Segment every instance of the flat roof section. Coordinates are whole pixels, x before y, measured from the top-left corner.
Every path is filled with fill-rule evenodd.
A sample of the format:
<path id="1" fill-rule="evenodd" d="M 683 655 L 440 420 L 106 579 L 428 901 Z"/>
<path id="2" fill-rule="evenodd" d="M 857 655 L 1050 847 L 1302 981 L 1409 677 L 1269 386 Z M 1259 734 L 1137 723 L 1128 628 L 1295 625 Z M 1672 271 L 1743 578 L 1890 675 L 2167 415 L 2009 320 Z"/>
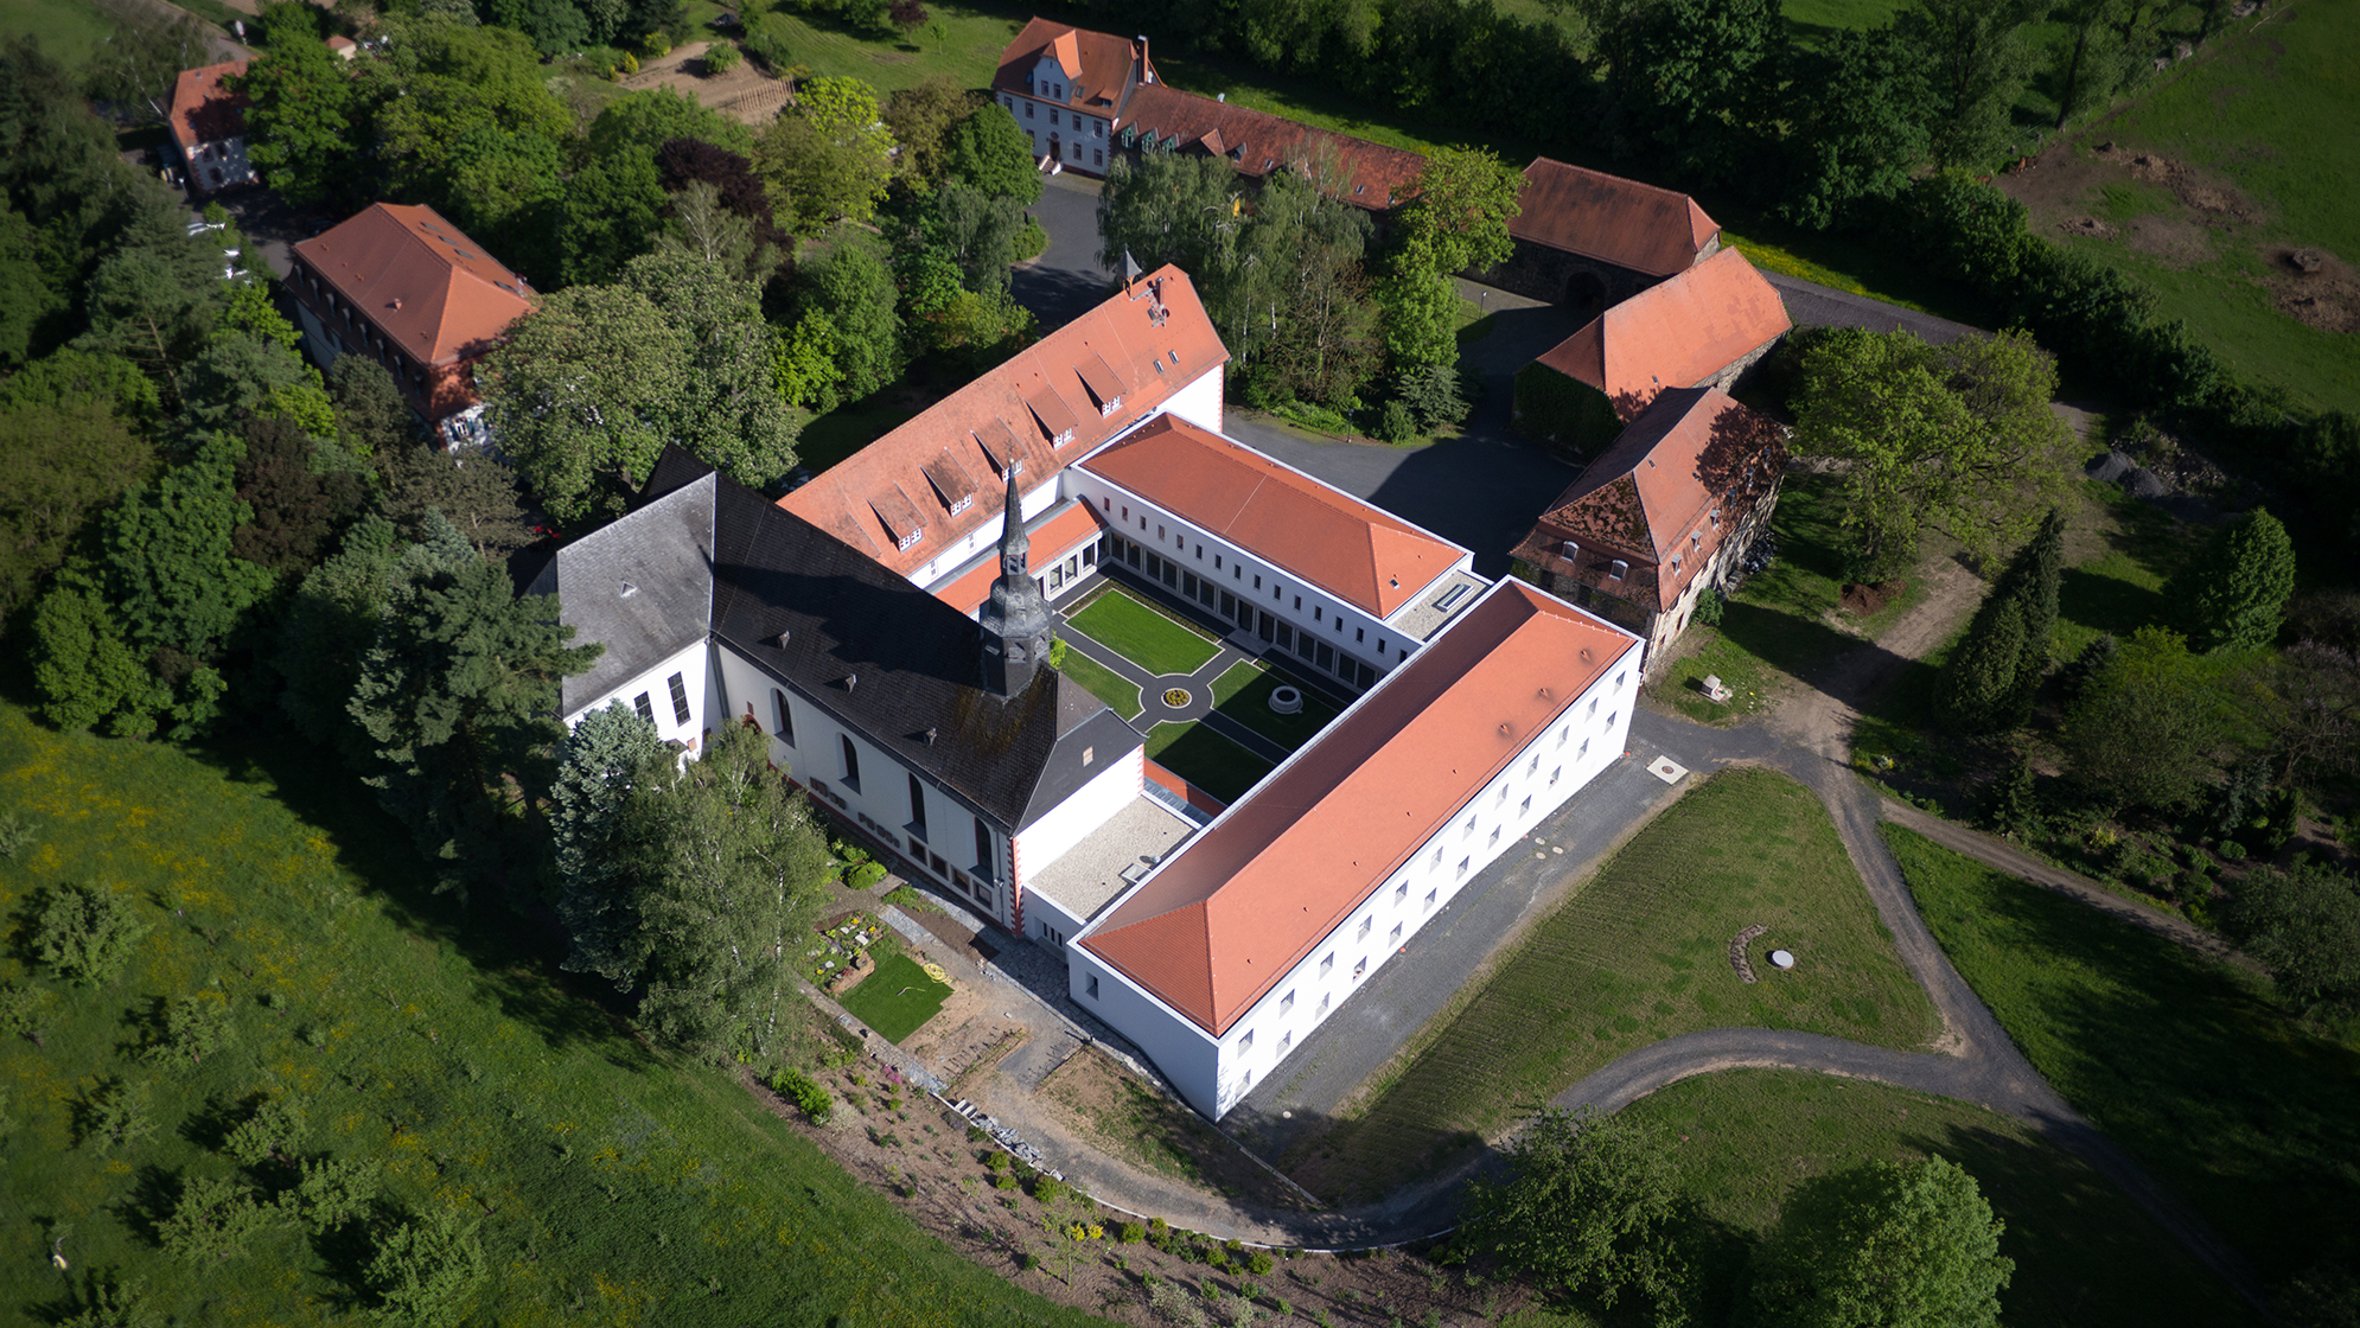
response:
<path id="1" fill-rule="evenodd" d="M 1282 981 L 1527 746 L 1598 680 L 1641 648 L 1638 637 L 1520 582 L 1498 582 L 1475 606 L 1156 870 L 1076 942 L 1216 1038 Z"/>
<path id="2" fill-rule="evenodd" d="M 1470 571 L 1461 569 L 1453 571 L 1430 586 L 1418 600 L 1387 620 L 1390 626 L 1420 641 L 1428 640 L 1445 625 L 1479 599 L 1483 590 L 1490 584 L 1488 580 Z"/>
<path id="3" fill-rule="evenodd" d="M 1196 826 L 1151 796 L 1141 793 L 1089 836 L 1033 878 L 1026 886 L 1027 894 L 1044 896 L 1075 918 L 1088 921 L 1196 831 Z"/>

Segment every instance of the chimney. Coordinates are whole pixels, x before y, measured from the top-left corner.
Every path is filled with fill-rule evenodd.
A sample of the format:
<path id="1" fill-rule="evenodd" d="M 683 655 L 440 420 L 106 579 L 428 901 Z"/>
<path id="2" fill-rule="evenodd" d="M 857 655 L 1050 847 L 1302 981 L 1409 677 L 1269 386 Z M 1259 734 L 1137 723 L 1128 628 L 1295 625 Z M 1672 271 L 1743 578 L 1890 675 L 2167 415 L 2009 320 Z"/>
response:
<path id="1" fill-rule="evenodd" d="M 1154 84 L 1156 80 L 1149 56 L 1149 38 L 1142 34 L 1137 37 L 1141 70 L 1141 83 L 1150 85 Z"/>

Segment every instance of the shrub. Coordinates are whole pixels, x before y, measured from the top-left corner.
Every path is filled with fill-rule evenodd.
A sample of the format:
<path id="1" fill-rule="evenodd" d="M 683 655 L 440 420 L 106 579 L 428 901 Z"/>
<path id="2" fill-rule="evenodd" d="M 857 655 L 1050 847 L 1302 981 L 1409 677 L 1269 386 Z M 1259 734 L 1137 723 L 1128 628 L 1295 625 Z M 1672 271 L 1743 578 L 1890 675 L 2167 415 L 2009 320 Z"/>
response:
<path id="1" fill-rule="evenodd" d="M 1007 1153 L 995 1150 L 987 1155 L 983 1162 L 987 1170 L 995 1174 L 1009 1172 L 1012 1167 L 1012 1160 Z"/>
<path id="2" fill-rule="evenodd" d="M 2233 862 L 2245 860 L 2248 856 L 2248 851 L 2242 842 L 2234 839 L 2228 839 L 2221 842 L 2218 848 L 2219 855 L 2225 860 Z"/>
<path id="3" fill-rule="evenodd" d="M 217 991 L 201 991 L 190 995 L 161 1001 L 151 1041 L 143 1052 L 149 1059 L 163 1061 L 185 1058 L 192 1064 L 201 1063 L 204 1057 L 234 1042 L 235 1031 L 226 999 Z"/>
<path id="4" fill-rule="evenodd" d="M 1411 408 L 1399 399 L 1391 399 L 1385 403 L 1371 432 L 1380 441 L 1397 444 L 1411 442 L 1417 435 L 1417 423 Z"/>
<path id="5" fill-rule="evenodd" d="M 1016 262 L 1028 261 L 1041 255 L 1048 248 L 1049 238 L 1045 229 L 1038 221 L 1028 216 L 1019 231 L 1014 256 Z"/>
<path id="6" fill-rule="evenodd" d="M 740 44 L 747 55 L 773 76 L 785 76 L 793 60 L 783 26 L 775 16 L 745 14 L 746 35 Z"/>
<path id="7" fill-rule="evenodd" d="M 1031 1195 L 1039 1202 L 1045 1205 L 1055 1204 L 1066 1196 L 1068 1189 L 1062 1182 L 1044 1174 L 1034 1176 L 1031 1186 Z"/>
<path id="8" fill-rule="evenodd" d="M 774 1074 L 769 1081 L 773 1091 L 792 1101 L 813 1125 L 825 1125 L 832 1116 L 834 1098 L 825 1088 L 800 1070 L 787 1067 Z"/>
<path id="9" fill-rule="evenodd" d="M 191 1263 L 218 1263 L 245 1252 L 250 1242 L 269 1223 L 272 1213 L 256 1200 L 248 1186 L 228 1178 L 204 1177 L 187 1181 L 170 1216 L 157 1226 L 158 1240 L 165 1252 Z"/>
<path id="10" fill-rule="evenodd" d="M 1411 410 L 1422 428 L 1428 431 L 1459 424 L 1468 416 L 1470 405 L 1463 393 L 1457 368 L 1451 364 L 1435 364 L 1413 369 L 1401 375 L 1394 385 L 1394 396 Z"/>
<path id="11" fill-rule="evenodd" d="M 243 1165 L 256 1166 L 273 1158 L 285 1158 L 301 1146 L 308 1132 L 308 1123 L 301 1107 L 282 1097 L 265 1099 L 242 1123 L 230 1131 L 224 1142 L 224 1152 Z"/>
<path id="12" fill-rule="evenodd" d="M 1719 588 L 1707 587 L 1700 593 L 1692 615 L 1692 621 L 1702 625 L 1716 627 L 1722 623 L 1726 605 L 1725 598 Z"/>
<path id="13" fill-rule="evenodd" d="M 703 57 L 703 65 L 706 75 L 713 75 L 726 73 L 738 67 L 742 60 L 741 52 L 734 44 L 724 41 L 714 41 L 708 48 Z"/>
<path id="14" fill-rule="evenodd" d="M 22 1036 L 38 1045 L 42 1042 L 41 1027 L 45 1010 L 51 998 L 47 990 L 13 983 L 0 983 L 0 1035 Z"/>
<path id="15" fill-rule="evenodd" d="M 143 1284 L 137 1281 L 122 1284 L 111 1276 L 92 1274 L 88 1278 L 72 1312 L 57 1320 L 57 1328 L 159 1328 L 167 1321 L 149 1299 Z"/>
<path id="16" fill-rule="evenodd" d="M 375 1162 L 328 1158 L 304 1160 L 297 1185 L 279 1197 L 279 1203 L 288 1216 L 313 1235 L 325 1234 L 365 1215 L 378 1194 L 380 1179 Z"/>
<path id="17" fill-rule="evenodd" d="M 75 1140 L 77 1145 L 96 1144 L 102 1155 L 136 1143 L 154 1133 L 154 1122 L 148 1111 L 144 1089 L 117 1078 L 109 1078 L 100 1081 L 82 1097 L 75 1109 Z"/>
<path id="18" fill-rule="evenodd" d="M 1276 1261 L 1267 1250 L 1255 1250 L 1246 1257 L 1245 1264 L 1248 1272 L 1255 1276 L 1267 1276 L 1273 1269 Z"/>
<path id="19" fill-rule="evenodd" d="M 24 856 L 38 840 L 38 833 L 30 820 L 20 812 L 0 812 L 0 859 L 15 861 Z"/>
<path id="20" fill-rule="evenodd" d="M 103 984 L 120 972 L 149 928 L 128 896 L 82 884 L 73 884 L 48 890 L 37 912 L 32 937 L 36 957 L 70 980 L 87 985 Z"/>
<path id="21" fill-rule="evenodd" d="M 379 1241 L 366 1271 L 367 1285 L 377 1295 L 379 1316 L 389 1323 L 412 1328 L 438 1328 L 463 1321 L 475 1289 L 486 1274 L 486 1261 L 474 1223 L 447 1209 L 439 1209 L 401 1224 Z"/>
<path id="22" fill-rule="evenodd" d="M 1013 1191 L 1019 1187 L 1019 1183 L 1013 1175 L 1005 1173 L 999 1173 L 994 1175 L 991 1183 L 995 1189 L 1002 1191 Z"/>

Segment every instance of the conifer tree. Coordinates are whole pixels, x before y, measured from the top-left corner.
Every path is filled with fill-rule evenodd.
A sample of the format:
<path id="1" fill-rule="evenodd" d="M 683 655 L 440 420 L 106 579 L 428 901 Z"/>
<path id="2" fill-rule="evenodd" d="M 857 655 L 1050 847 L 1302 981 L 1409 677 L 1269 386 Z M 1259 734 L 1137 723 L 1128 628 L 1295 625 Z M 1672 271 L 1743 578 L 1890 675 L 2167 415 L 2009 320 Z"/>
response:
<path id="1" fill-rule="evenodd" d="M 2002 719 L 2010 727 L 2022 725 L 2030 716 L 2034 698 L 2051 665 L 2052 636 L 2058 613 L 2063 554 L 2063 521 L 2059 512 L 2052 509 L 2031 541 L 2015 557 L 2002 581 L 2001 589 L 2017 602 L 2022 620 L 2022 647 L 2015 679 Z"/>
<path id="2" fill-rule="evenodd" d="M 2186 571 L 2180 601 L 2187 606 L 2195 645 L 2204 650 L 2265 647 L 2276 638 L 2295 579 L 2295 554 L 2284 526 L 2264 508 L 2256 508 L 2217 532 L 2206 554 Z"/>
<path id="3" fill-rule="evenodd" d="M 1943 725 L 1961 733 L 1987 732 L 2002 726 L 2015 694 L 2027 640 L 2020 602 L 1997 586 L 1985 599 L 1966 635 L 1945 662 L 1937 682 L 1937 700 Z"/>

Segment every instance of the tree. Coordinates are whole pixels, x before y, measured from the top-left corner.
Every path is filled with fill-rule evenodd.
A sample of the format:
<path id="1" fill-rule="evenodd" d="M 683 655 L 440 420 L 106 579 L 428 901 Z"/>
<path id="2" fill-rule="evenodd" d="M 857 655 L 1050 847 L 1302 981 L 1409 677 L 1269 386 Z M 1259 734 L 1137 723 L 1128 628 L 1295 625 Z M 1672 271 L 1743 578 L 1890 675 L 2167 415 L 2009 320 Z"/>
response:
<path id="1" fill-rule="evenodd" d="M 169 707 L 171 696 L 158 687 L 128 639 L 88 564 L 68 562 L 36 604 L 31 626 L 31 652 L 42 717 L 62 729 L 88 729 L 106 723 L 110 732 L 126 736 L 141 736 L 153 731 L 156 715 Z"/>
<path id="2" fill-rule="evenodd" d="M 581 164 L 566 186 L 566 276 L 571 283 L 612 281 L 629 260 L 648 251 L 660 232 L 669 195 L 657 154 L 674 142 L 704 143 L 726 152 L 743 153 L 753 146 L 750 131 L 685 95 L 662 88 L 628 94 L 602 110 L 585 137 Z"/>
<path id="3" fill-rule="evenodd" d="M 1892 199 L 1909 186 L 1913 172 L 1930 154 L 1931 91 L 1912 53 L 1889 27 L 1866 31 L 1845 30 L 1832 33 L 1821 47 L 1803 54 L 1795 83 L 1812 91 L 1795 103 L 1796 121 L 1786 142 L 1791 180 L 1779 208 L 1791 222 L 1822 230 L 1842 220 L 1860 201 Z"/>
<path id="4" fill-rule="evenodd" d="M 1431 152 L 1419 173 L 1416 197 L 1402 213 L 1403 233 L 1424 245 L 1424 256 L 1444 275 L 1491 268 L 1507 261 L 1512 249 L 1508 226 L 1518 213 L 1522 177 L 1489 150 L 1444 148 Z"/>
<path id="5" fill-rule="evenodd" d="M 798 89 L 796 101 L 762 132 L 755 147 L 755 165 L 769 187 L 775 213 L 791 233 L 806 238 L 818 235 L 828 224 L 839 221 L 863 226 L 872 220 L 894 171 L 895 139 L 885 124 L 873 90 L 855 78 L 821 77 L 805 81 Z"/>
<path id="6" fill-rule="evenodd" d="M 1658 1324 L 1685 1322 L 1687 1269 L 1674 1237 L 1679 1194 L 1668 1152 L 1654 1130 L 1629 1117 L 1546 1109 L 1507 1147 L 1508 1180 L 1472 1182 L 1458 1240 L 1462 1249 L 1498 1260 L 1552 1295 L 1592 1297 L 1611 1309 L 1626 1291 L 1648 1298 Z"/>
<path id="7" fill-rule="evenodd" d="M 95 266 L 85 298 L 90 327 L 80 340 L 84 348 L 129 359 L 165 387 L 167 398 L 177 405 L 183 371 L 206 345 L 225 295 L 218 252 L 209 253 L 201 243 L 178 232 L 172 217 L 144 218 L 136 231 Z"/>
<path id="8" fill-rule="evenodd" d="M 2186 566 L 2176 597 L 2186 608 L 2192 637 L 2202 650 L 2262 648 L 2273 643 L 2282 625 L 2285 605 L 2294 591 L 2295 552 L 2284 526 L 2264 508 L 2256 507 L 2215 532 L 2205 553 Z"/>
<path id="9" fill-rule="evenodd" d="M 156 1126 L 150 1111 L 145 1087 L 114 1076 L 98 1080 L 80 1099 L 74 1112 L 74 1133 L 77 1146 L 95 1145 L 103 1155 L 137 1144 L 154 1133 Z"/>
<path id="10" fill-rule="evenodd" d="M 170 1215 L 157 1225 L 157 1241 L 172 1256 L 196 1264 L 216 1264 L 246 1253 L 253 1239 L 269 1224 L 270 1211 L 257 1201 L 250 1187 L 239 1181 L 218 1177 L 197 1177 L 186 1180 Z"/>
<path id="11" fill-rule="evenodd" d="M 2167 811 L 2186 805 L 2214 781 L 2219 769 L 2219 751 L 2227 732 L 2220 692 L 2199 659 L 2188 652 L 2184 637 L 2148 626 L 2120 644 L 2112 659 L 2090 679 L 2068 713 L 2061 737 L 2073 779 L 2103 807 L 2138 807 Z"/>
<path id="12" fill-rule="evenodd" d="M 983 103 L 979 97 L 946 77 L 936 76 L 915 86 L 894 91 L 886 96 L 881 109 L 882 120 L 901 148 L 901 162 L 905 176 L 919 189 L 930 189 L 944 181 L 952 137 L 966 119 L 979 113 Z"/>
<path id="13" fill-rule="evenodd" d="M 325 377 L 337 437 L 355 456 L 383 463 L 395 453 L 420 449 L 419 426 L 388 370 L 361 355 L 341 355 L 332 363 Z"/>
<path id="14" fill-rule="evenodd" d="M 1914 565 L 1921 532 L 1929 526 L 1945 530 L 1974 552 L 1986 552 L 1996 543 L 2023 537 L 2065 477 L 2073 446 L 2071 435 L 2048 407 L 2056 386 L 2055 364 L 2022 332 L 1963 338 L 1947 346 L 1931 346 L 1909 332 L 1873 333 L 1844 328 L 1817 339 L 1803 361 L 1801 383 L 1794 399 L 1796 450 L 1840 461 L 1848 573 L 1861 581 L 1888 581 Z"/>
<path id="15" fill-rule="evenodd" d="M 273 1160 L 290 1166 L 309 1133 L 308 1117 L 299 1104 L 284 1095 L 265 1097 L 256 1104 L 244 1120 L 230 1130 L 223 1143 L 223 1151 L 243 1165 L 255 1168 Z"/>
<path id="16" fill-rule="evenodd" d="M 233 1042 L 236 1032 L 226 999 L 215 989 L 160 1000 L 150 1042 L 143 1050 L 148 1059 L 169 1062 L 185 1058 L 191 1065 L 200 1064 L 206 1056 Z"/>
<path id="17" fill-rule="evenodd" d="M 312 741 L 333 750 L 355 769 L 366 769 L 373 748 L 349 708 L 362 659 L 376 638 L 396 563 L 403 547 L 391 523 L 370 515 L 348 530 L 340 550 L 304 577 L 282 615 L 267 661 L 280 681 L 279 705 L 297 730 Z"/>
<path id="18" fill-rule="evenodd" d="M 464 1321 L 488 1267 L 475 1222 L 450 1209 L 438 1207 L 408 1219 L 379 1239 L 365 1273 L 367 1285 L 377 1298 L 376 1315 L 382 1322 L 399 1328 L 444 1328 Z"/>
<path id="19" fill-rule="evenodd" d="M 676 245 L 705 262 L 762 290 L 784 261 L 778 248 L 762 238 L 762 228 L 756 220 L 726 206 L 719 187 L 698 179 L 673 195 L 665 231 L 657 243 Z"/>
<path id="20" fill-rule="evenodd" d="M 567 968 L 600 974 L 626 988 L 647 963 L 650 941 L 639 908 L 641 854 L 630 838 L 625 813 L 639 790 L 669 784 L 675 757 L 651 724 L 619 701 L 582 717 L 559 745 L 557 774 L 552 786 L 550 820 L 558 911 L 571 942 Z"/>
<path id="21" fill-rule="evenodd" d="M 248 159 L 273 191 L 298 206 L 315 207 L 343 202 L 355 184 L 358 165 L 356 119 L 367 114 L 351 71 L 314 35 L 289 33 L 283 41 L 274 27 L 272 38 L 233 85 L 247 97 Z"/>
<path id="22" fill-rule="evenodd" d="M 2282 652 L 2269 666 L 2262 718 L 2270 730 L 2278 759 L 2278 778 L 2282 783 L 2326 781 L 2360 768 L 2360 651 L 2334 641 L 2311 637 Z"/>
<path id="23" fill-rule="evenodd" d="M 2033 826 L 2039 813 L 2035 776 L 2030 763 L 2019 753 L 2014 756 L 1993 786 L 1987 811 L 1987 821 L 2005 837 L 2018 838 Z"/>
<path id="24" fill-rule="evenodd" d="M 79 883 L 50 888 L 41 899 L 31 933 L 33 955 L 66 979 L 85 986 L 102 985 L 119 975 L 150 927 L 130 899 L 120 892 Z"/>
<path id="25" fill-rule="evenodd" d="M 785 474 L 796 463 L 794 444 L 799 428 L 779 397 L 770 359 L 770 331 L 762 315 L 760 289 L 727 269 L 682 246 L 664 246 L 629 263 L 624 280 L 645 297 L 688 349 L 679 395 L 665 430 L 668 440 L 744 484 L 758 488 Z"/>
<path id="26" fill-rule="evenodd" d="M 153 124 L 167 117 L 178 73 L 213 62 L 211 35 L 205 25 L 184 11 L 152 9 L 133 0 L 98 0 L 96 7 L 103 16 L 111 35 L 92 54 L 84 72 L 91 96 Z"/>
<path id="27" fill-rule="evenodd" d="M 1893 1328 L 1987 1328 L 1999 1322 L 1999 1296 L 2012 1278 L 2014 1262 L 1998 1252 L 2004 1224 L 1994 1217 L 1973 1176 L 1945 1158 L 1932 1157 L 1911 1165 L 1882 1162 L 1804 1184 L 1790 1199 L 1777 1231 L 1757 1253 L 1750 1298 L 1755 1321 L 1767 1328 L 1855 1328 L 1859 1325 L 1889 1325 Z"/>
<path id="28" fill-rule="evenodd" d="M 555 520 L 565 524 L 596 520 L 618 514 L 645 479 L 681 421 L 693 348 L 688 337 L 642 292 L 633 286 L 579 286 L 554 293 L 512 327 L 507 340 L 479 363 L 477 374 L 490 425 L 503 450 Z"/>
<path id="29" fill-rule="evenodd" d="M 880 245 L 866 236 L 847 229 L 803 267 L 797 322 L 782 345 L 781 391 L 787 400 L 820 411 L 840 402 L 862 399 L 896 379 L 904 363 L 902 322 L 898 312 L 899 292 Z"/>
<path id="30" fill-rule="evenodd" d="M 2246 952 L 2270 970 L 2280 991 L 2306 1009 L 2322 1005 L 2348 1006 L 2360 999 L 2360 881 L 2304 856 L 2287 869 L 2263 868 L 2245 878 L 2230 902 L 2227 920 Z"/>
<path id="31" fill-rule="evenodd" d="M 954 126 L 946 138 L 941 178 L 966 184 L 995 197 L 1012 198 L 1027 208 L 1037 201 L 1044 186 L 1031 154 L 1030 140 L 1013 116 L 995 102 L 987 102 Z"/>
<path id="32" fill-rule="evenodd" d="M 514 471 L 489 456 L 445 453 L 422 445 L 403 445 L 378 458 L 380 490 L 376 509 L 409 542 L 426 539 L 429 513 L 439 514 L 485 558 L 499 562 L 536 539 L 521 506 Z"/>
<path id="33" fill-rule="evenodd" d="M 251 515 L 231 532 L 231 553 L 282 578 L 301 575 L 322 560 L 343 528 L 359 513 L 367 493 L 361 476 L 349 471 L 321 469 L 315 465 L 315 444 L 299 430 L 283 420 L 265 418 L 247 425 L 244 453 L 236 465 L 236 493 Z"/>
<path id="34" fill-rule="evenodd" d="M 2062 569 L 2063 518 L 2053 509 L 2031 541 L 2014 557 L 1990 590 L 1960 645 L 1947 657 L 1937 681 L 1938 708 L 1944 724 L 1960 732 L 1977 733 L 2019 726 L 2028 720 L 2036 693 L 2048 671 Z"/>
<path id="35" fill-rule="evenodd" d="M 516 597 L 503 568 L 483 560 L 447 522 L 430 517 L 428 539 L 405 550 L 397 561 L 374 642 L 361 661 L 349 708 L 372 748 L 363 776 L 431 861 L 446 865 L 445 888 L 521 877 L 515 856 L 531 849 L 510 822 L 545 782 L 544 766 L 559 734 L 556 718 L 559 679 L 592 663 L 601 647 L 571 645 L 572 628 L 560 625 L 554 597 Z"/>
<path id="36" fill-rule="evenodd" d="M 375 1162 L 322 1157 L 304 1159 L 299 1165 L 299 1178 L 294 1188 L 280 1195 L 279 1203 L 292 1219 L 314 1236 L 330 1232 L 367 1215 L 379 1191 L 380 1175 Z"/>
<path id="37" fill-rule="evenodd" d="M 2122 86 L 2155 43 L 2154 19 L 2159 16 L 2153 0 L 2066 0 L 2048 13 L 2049 21 L 2063 25 L 2066 40 L 2055 50 L 2055 67 L 2058 109 L 2053 127 L 2063 130 L 2069 119 L 2103 103 Z"/>
<path id="38" fill-rule="evenodd" d="M 154 449 L 107 400 L 84 397 L 72 401 L 33 405 L 0 405 L 0 620 L 12 615 L 63 562 L 74 538 L 93 514 L 142 482 L 154 464 Z"/>
<path id="39" fill-rule="evenodd" d="M 1932 145 L 1936 162 L 1944 166 L 1980 166 L 2006 149 L 2011 131 L 2010 117 L 2014 101 L 2030 77 L 2032 56 L 2021 29 L 2036 11 L 2029 0 L 1917 0 L 1895 18 L 1896 33 L 1916 54 L 1933 91 Z"/>
<path id="40" fill-rule="evenodd" d="M 1021 205 L 1013 198 L 991 195 L 971 186 L 956 182 L 943 184 L 930 199 L 919 229 L 924 241 L 941 247 L 957 266 L 964 289 L 985 294 L 1005 292 L 1009 288 L 1012 267 L 1017 258 L 1026 218 Z"/>
<path id="41" fill-rule="evenodd" d="M 268 337 L 232 328 L 215 331 L 182 377 L 181 423 L 189 428 L 233 430 L 263 417 L 286 421 L 313 438 L 334 438 L 334 406 L 317 371 L 293 350 Z"/>
<path id="42" fill-rule="evenodd" d="M 793 1000 L 796 946 L 823 899 L 833 859 L 800 794 L 770 769 L 768 737 L 750 726 L 730 725 L 714 734 L 703 756 L 669 781 L 636 786 L 625 814 L 627 839 L 644 846 L 644 882 L 636 903 L 647 955 L 638 972 L 644 987 L 639 1019 L 655 1037 L 706 1054 L 737 1047 L 759 1057 L 778 1047 L 780 1012 Z"/>
<path id="43" fill-rule="evenodd" d="M 1639 9 L 1621 61 L 1617 62 L 1611 82 L 1617 110 L 1653 147 L 1670 150 L 1681 173 L 1713 181 L 1736 178 L 1743 170 L 1746 135 L 1767 119 L 1786 54 L 1786 25 L 1775 0 L 1658 0 Z"/>

